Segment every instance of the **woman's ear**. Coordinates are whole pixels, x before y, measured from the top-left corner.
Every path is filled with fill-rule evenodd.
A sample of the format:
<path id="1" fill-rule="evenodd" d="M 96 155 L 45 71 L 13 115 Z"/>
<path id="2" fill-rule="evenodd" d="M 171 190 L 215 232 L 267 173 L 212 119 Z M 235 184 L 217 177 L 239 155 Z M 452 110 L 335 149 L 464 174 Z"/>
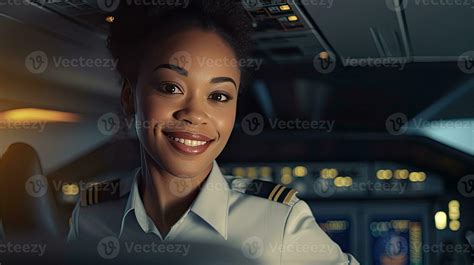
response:
<path id="1" fill-rule="evenodd" d="M 122 108 L 124 112 L 127 116 L 134 115 L 135 113 L 134 95 L 131 83 L 128 79 L 124 79 L 123 85 L 121 93 L 121 100 Z"/>

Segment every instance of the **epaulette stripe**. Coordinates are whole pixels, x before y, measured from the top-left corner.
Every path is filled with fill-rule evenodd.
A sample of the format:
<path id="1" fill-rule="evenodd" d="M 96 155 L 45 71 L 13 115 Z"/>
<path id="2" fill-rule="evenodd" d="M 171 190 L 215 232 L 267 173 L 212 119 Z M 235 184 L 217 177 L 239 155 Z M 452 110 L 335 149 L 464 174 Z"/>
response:
<path id="1" fill-rule="evenodd" d="M 288 204 L 289 202 L 296 192 L 296 190 L 292 189 L 291 189 L 283 201 L 284 204 Z"/>
<path id="2" fill-rule="evenodd" d="M 285 190 L 281 193 L 278 199 L 274 201 L 276 201 L 282 203 L 283 203 L 283 202 L 287 195 L 292 189 L 288 187 L 285 186 Z"/>
<path id="3" fill-rule="evenodd" d="M 285 186 L 282 186 L 282 189 L 281 187 L 275 196 L 274 195 L 273 201 L 277 202 L 279 198 L 282 193 L 286 188 Z"/>
<path id="4" fill-rule="evenodd" d="M 81 190 L 80 203 L 82 206 L 86 206 L 87 205 L 86 196 L 84 196 L 83 197 L 82 192 Z"/>
<path id="5" fill-rule="evenodd" d="M 277 191 L 277 190 L 283 185 L 279 184 L 275 186 L 272 191 L 268 197 L 268 199 L 272 200 L 272 199 L 274 195 Z"/>
<path id="6" fill-rule="evenodd" d="M 108 182 L 91 184 L 91 185 L 81 192 L 80 201 L 82 206 L 87 206 L 97 204 L 106 201 L 114 199 L 120 198 L 120 179 L 111 181 Z M 113 193 L 110 186 L 110 185 L 114 185 L 113 184 L 117 185 L 117 189 Z"/>

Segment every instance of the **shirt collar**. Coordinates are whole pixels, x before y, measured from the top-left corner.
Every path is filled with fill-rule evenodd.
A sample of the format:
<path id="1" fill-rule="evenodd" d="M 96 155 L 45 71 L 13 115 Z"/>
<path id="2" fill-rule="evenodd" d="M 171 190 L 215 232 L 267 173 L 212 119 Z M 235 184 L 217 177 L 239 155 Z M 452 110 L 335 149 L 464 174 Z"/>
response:
<path id="1" fill-rule="evenodd" d="M 148 216 L 145 210 L 144 205 L 141 199 L 138 188 L 138 178 L 140 177 L 141 169 L 142 168 L 138 168 L 135 172 L 132 182 L 129 195 L 127 202 L 122 219 L 121 223 L 121 227 L 119 237 L 122 235 L 126 217 L 133 210 L 135 213 L 135 215 L 138 222 L 143 231 L 148 232 L 151 230 L 150 225 L 148 221 Z"/>
<path id="2" fill-rule="evenodd" d="M 207 179 L 202 187 L 200 192 L 191 207 L 191 211 L 198 215 L 216 230 L 223 238 L 227 240 L 228 211 L 229 195 L 230 187 L 222 174 L 216 161 L 213 162 L 213 167 Z"/>
<path id="3" fill-rule="evenodd" d="M 193 212 L 205 221 L 225 239 L 227 240 L 228 210 L 229 194 L 230 189 L 228 184 L 221 172 L 216 161 L 213 161 L 213 166 L 211 171 L 204 183 L 198 195 L 190 207 L 190 211 Z M 139 193 L 137 181 L 141 171 L 139 167 L 136 171 L 133 178 L 128 199 L 121 222 L 121 227 L 119 237 L 121 236 L 124 228 L 125 220 L 128 214 L 133 210 L 140 226 L 145 232 L 152 232 L 155 226 L 146 213 L 144 206 Z"/>

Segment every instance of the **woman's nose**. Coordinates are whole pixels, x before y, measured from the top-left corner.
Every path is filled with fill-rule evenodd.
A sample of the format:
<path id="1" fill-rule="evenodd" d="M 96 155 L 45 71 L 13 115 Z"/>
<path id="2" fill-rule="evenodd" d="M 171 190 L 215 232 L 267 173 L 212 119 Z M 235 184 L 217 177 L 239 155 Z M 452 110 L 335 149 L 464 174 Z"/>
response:
<path id="1" fill-rule="evenodd" d="M 174 115 L 177 120 L 187 123 L 191 125 L 195 125 L 206 124 L 208 120 L 209 117 L 206 111 L 205 104 L 200 102 L 196 99 L 191 99 L 193 100 L 189 100 L 183 108 L 177 111 Z"/>

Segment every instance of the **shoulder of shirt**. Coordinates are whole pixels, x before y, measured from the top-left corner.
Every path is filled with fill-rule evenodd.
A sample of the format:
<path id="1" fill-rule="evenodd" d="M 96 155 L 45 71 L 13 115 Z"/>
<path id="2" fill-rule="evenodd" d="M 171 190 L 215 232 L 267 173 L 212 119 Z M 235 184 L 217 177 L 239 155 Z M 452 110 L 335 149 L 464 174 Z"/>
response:
<path id="1" fill-rule="evenodd" d="M 229 184 L 230 188 L 234 191 L 253 196 L 255 196 L 286 205 L 292 207 L 300 200 L 297 196 L 297 191 L 294 189 L 285 186 L 281 184 L 271 182 L 257 179 L 250 179 L 224 175 L 224 177 Z"/>

